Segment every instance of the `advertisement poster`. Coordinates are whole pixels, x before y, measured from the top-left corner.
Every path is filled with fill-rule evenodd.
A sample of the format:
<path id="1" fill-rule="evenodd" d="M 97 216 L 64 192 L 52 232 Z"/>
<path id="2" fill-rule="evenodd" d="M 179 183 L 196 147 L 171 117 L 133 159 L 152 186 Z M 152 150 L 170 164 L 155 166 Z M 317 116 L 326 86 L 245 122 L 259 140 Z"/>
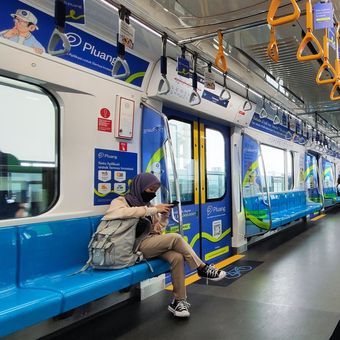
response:
<path id="1" fill-rule="evenodd" d="M 129 183 L 137 174 L 137 153 L 132 153 L 101 149 L 95 149 L 94 158 L 95 162 L 94 175 L 94 205 L 107 205 L 115 198 L 121 195 L 125 195 L 129 189 Z"/>
<path id="2" fill-rule="evenodd" d="M 289 125 L 286 118 L 287 118 L 285 114 L 283 114 L 280 124 L 274 124 L 273 119 L 269 118 L 271 117 L 269 105 L 266 108 L 270 116 L 266 118 L 261 118 L 259 114 L 255 112 L 249 127 L 251 127 L 275 136 L 301 145 L 305 145 L 307 141 L 306 137 L 304 137 L 302 132 L 301 123 L 295 120 L 294 118 L 288 117 Z"/>
<path id="3" fill-rule="evenodd" d="M 321 202 L 321 196 L 319 192 L 318 178 L 317 167 L 317 160 L 315 156 L 311 154 L 306 153 L 305 158 L 305 179 L 307 190 L 308 196 L 307 194 L 307 199 L 317 203 Z"/>
<path id="4" fill-rule="evenodd" d="M 112 65 L 117 55 L 117 50 L 116 46 L 85 32 L 86 28 L 86 8 L 80 0 L 68 0 L 66 4 L 67 11 L 66 20 L 73 23 L 66 23 L 65 32 L 71 46 L 71 50 L 69 54 L 63 55 L 57 57 L 109 76 L 112 76 Z M 47 53 L 47 49 L 50 38 L 55 28 L 55 20 L 53 16 L 49 15 L 42 11 L 16 0 L 0 1 L 0 40 L 5 39 L 18 43 L 30 49 L 33 49 L 34 53 L 41 54 Z M 131 73 L 124 81 L 138 87 L 142 86 L 145 73 L 150 63 L 126 51 L 125 58 L 129 65 Z M 81 24 L 75 27 L 74 23 Z M 117 34 L 113 32 L 113 38 Z M 57 49 L 61 48 L 58 44 Z"/>
<path id="5" fill-rule="evenodd" d="M 265 183 L 261 183 L 262 179 L 260 169 L 261 159 L 259 145 L 256 140 L 245 134 L 243 137 L 242 152 L 243 157 L 242 160 L 242 178 L 243 200 L 246 218 L 247 219 L 246 223 L 247 235 L 257 231 L 257 227 L 263 229 L 270 230 L 270 218 L 268 206 L 264 202 L 265 197 L 268 197 L 267 192 L 262 191 Z M 262 200 L 258 198 L 262 196 Z"/>
<path id="6" fill-rule="evenodd" d="M 324 197 L 325 199 L 329 199 L 336 200 L 336 190 L 335 186 L 334 169 L 334 164 L 326 159 L 322 157 L 322 165 L 323 185 L 323 191 Z"/>

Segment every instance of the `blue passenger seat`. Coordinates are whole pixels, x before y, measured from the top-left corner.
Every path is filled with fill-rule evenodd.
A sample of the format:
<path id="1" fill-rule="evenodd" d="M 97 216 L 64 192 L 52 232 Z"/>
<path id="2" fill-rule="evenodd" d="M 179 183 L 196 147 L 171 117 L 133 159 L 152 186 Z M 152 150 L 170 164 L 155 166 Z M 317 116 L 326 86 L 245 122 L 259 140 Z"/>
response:
<path id="1" fill-rule="evenodd" d="M 18 259 L 17 236 L 17 230 L 14 226 L 10 228 L 0 228 L 0 247 L 1 251 L 0 270 L 0 337 L 7 335 L 19 329 L 26 327 L 43 320 L 59 314 L 61 310 L 62 295 L 60 293 L 41 289 L 29 289 L 19 288 L 17 280 L 18 276 Z"/>
<path id="2" fill-rule="evenodd" d="M 0 248 L 3 255 L 0 264 L 0 337 L 47 319 L 147 279 L 166 272 L 170 270 L 169 263 L 160 259 L 154 259 L 148 262 L 153 268 L 152 272 L 147 263 L 141 263 L 131 267 L 117 270 L 94 270 L 90 268 L 83 272 L 77 273 L 88 260 L 88 244 L 92 234 L 100 221 L 100 217 L 86 217 L 77 219 L 22 225 L 18 227 L 4 228 L 0 229 Z"/>

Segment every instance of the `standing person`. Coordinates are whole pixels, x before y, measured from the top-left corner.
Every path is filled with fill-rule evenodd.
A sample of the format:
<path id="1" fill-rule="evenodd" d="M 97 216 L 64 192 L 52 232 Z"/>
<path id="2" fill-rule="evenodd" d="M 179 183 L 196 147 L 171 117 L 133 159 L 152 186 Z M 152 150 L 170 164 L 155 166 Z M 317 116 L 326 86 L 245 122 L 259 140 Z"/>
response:
<path id="1" fill-rule="evenodd" d="M 337 196 L 340 196 L 340 176 L 339 174 L 337 181 Z"/>
<path id="2" fill-rule="evenodd" d="M 197 272 L 200 277 L 217 281 L 222 279 L 226 276 L 226 272 L 219 270 L 212 265 L 205 264 L 196 254 L 187 242 L 179 234 L 175 233 L 163 234 L 162 232 L 168 223 L 168 219 L 172 204 L 159 204 L 151 207 L 150 202 L 156 195 L 156 191 L 160 188 L 161 184 L 157 177 L 150 173 L 141 173 L 134 178 L 130 187 L 130 192 L 123 197 L 118 197 L 112 201 L 109 208 L 103 218 L 103 220 L 134 218 L 139 218 L 144 217 L 150 220 L 151 224 L 151 228 L 148 234 L 143 233 L 141 238 L 138 238 L 138 227 L 137 230 L 137 238 L 138 250 L 142 252 L 144 257 L 147 259 L 158 257 L 162 258 L 170 263 L 174 297 L 167 309 L 177 317 L 190 317 L 189 309 L 190 305 L 187 301 L 185 282 L 185 277 L 184 262 L 187 261 L 191 269 L 197 269 Z"/>

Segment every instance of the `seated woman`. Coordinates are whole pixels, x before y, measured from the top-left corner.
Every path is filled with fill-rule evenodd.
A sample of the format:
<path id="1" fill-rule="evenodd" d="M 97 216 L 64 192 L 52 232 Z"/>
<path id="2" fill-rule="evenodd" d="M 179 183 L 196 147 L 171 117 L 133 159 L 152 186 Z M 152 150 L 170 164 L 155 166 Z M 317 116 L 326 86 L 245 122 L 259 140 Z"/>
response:
<path id="1" fill-rule="evenodd" d="M 105 220 L 147 217 L 151 222 L 151 231 L 147 234 L 142 234 L 142 238 L 137 238 L 137 247 L 143 254 L 146 259 L 159 257 L 169 262 L 171 266 L 171 272 L 174 298 L 168 307 L 169 311 L 178 317 L 190 317 L 189 309 L 190 305 L 187 301 L 185 282 L 185 277 L 184 262 L 187 261 L 191 269 L 197 269 L 197 272 L 200 277 L 217 281 L 222 279 L 226 276 L 226 272 L 219 270 L 212 265 L 205 264 L 196 254 L 187 242 L 183 239 L 181 235 L 174 233 L 163 234 L 162 232 L 168 223 L 168 218 L 172 205 L 170 204 L 159 204 L 152 207 L 149 202 L 156 196 L 156 192 L 160 187 L 161 184 L 157 177 L 150 173 L 141 173 L 134 178 L 131 185 L 129 193 L 124 197 L 119 197 L 111 201 L 110 206 L 103 219 Z"/>

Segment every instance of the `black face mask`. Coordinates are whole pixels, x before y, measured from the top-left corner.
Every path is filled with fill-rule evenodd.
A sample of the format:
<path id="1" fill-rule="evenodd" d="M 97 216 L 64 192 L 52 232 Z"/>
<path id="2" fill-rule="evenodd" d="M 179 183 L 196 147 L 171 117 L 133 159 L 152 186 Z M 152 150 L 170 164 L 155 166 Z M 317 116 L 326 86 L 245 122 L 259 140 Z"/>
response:
<path id="1" fill-rule="evenodd" d="M 143 200 L 143 202 L 147 203 L 151 201 L 152 199 L 156 197 L 156 194 L 152 192 L 148 192 L 144 191 L 141 194 L 141 196 Z"/>

